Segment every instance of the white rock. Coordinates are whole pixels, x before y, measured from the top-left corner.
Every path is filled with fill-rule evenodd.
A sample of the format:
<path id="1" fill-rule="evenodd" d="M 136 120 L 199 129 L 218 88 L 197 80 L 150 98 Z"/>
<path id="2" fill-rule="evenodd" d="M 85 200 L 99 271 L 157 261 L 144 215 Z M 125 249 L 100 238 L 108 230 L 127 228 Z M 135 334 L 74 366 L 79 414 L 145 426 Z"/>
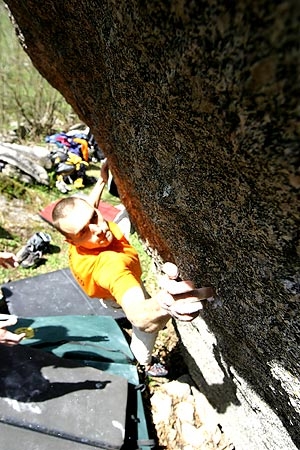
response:
<path id="1" fill-rule="evenodd" d="M 169 395 L 180 398 L 186 398 L 190 395 L 191 391 L 190 387 L 189 385 L 185 383 L 181 383 L 177 381 L 173 381 L 168 383 L 164 384 L 164 389 Z"/>
<path id="2" fill-rule="evenodd" d="M 196 428 L 188 423 L 184 423 L 183 425 L 182 423 L 182 439 L 185 444 L 191 445 L 196 449 L 201 449 L 201 446 L 208 440 L 209 436 L 208 436 L 206 431 L 200 427 L 201 428 Z"/>
<path id="3" fill-rule="evenodd" d="M 160 391 L 156 391 L 151 398 L 152 412 L 153 417 L 153 421 L 156 425 L 157 424 L 161 422 L 168 424 L 169 423 L 169 419 L 172 413 L 172 399 L 167 394 Z"/>
<path id="4" fill-rule="evenodd" d="M 185 401 L 178 403 L 178 404 L 175 409 L 175 412 L 177 416 L 182 423 L 185 422 L 189 423 L 193 425 L 194 425 L 194 406 L 190 402 Z"/>

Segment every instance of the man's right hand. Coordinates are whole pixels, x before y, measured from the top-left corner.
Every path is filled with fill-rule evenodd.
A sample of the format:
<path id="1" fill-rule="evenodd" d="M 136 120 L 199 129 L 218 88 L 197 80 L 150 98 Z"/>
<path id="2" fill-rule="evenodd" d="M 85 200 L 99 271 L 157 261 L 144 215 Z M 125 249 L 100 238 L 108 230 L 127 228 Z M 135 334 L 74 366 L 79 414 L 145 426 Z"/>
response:
<path id="1" fill-rule="evenodd" d="M 0 252 L 0 266 L 1 266 L 8 269 L 9 268 L 16 267 L 19 265 L 17 261 L 16 257 L 13 253 L 5 252 Z"/>
<path id="2" fill-rule="evenodd" d="M 203 300 L 210 299 L 208 300 L 213 300 L 214 292 L 213 288 L 207 287 L 196 288 L 193 282 L 189 280 L 182 281 L 178 279 L 178 269 L 176 265 L 168 262 L 163 265 L 162 269 L 165 274 L 160 278 L 159 283 L 162 290 L 157 295 L 157 299 L 162 308 L 166 309 L 171 316 L 182 321 L 191 321 L 195 319 L 203 308 Z"/>

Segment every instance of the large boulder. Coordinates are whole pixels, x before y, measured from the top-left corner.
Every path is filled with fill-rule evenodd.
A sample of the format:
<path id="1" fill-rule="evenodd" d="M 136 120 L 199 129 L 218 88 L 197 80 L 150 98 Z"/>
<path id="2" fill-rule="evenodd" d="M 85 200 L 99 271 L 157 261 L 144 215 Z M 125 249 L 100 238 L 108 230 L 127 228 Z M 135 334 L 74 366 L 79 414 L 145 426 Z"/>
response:
<path id="1" fill-rule="evenodd" d="M 236 448 L 272 449 L 293 448 L 299 444 L 299 353 L 296 339 L 299 332 L 299 141 L 299 1 L 277 2 L 269 0 L 226 2 L 211 0 L 187 2 L 179 0 L 159 1 L 112 1 L 6 0 L 15 20 L 22 45 L 41 74 L 62 93 L 84 122 L 89 126 L 108 159 L 122 198 L 137 229 L 162 258 L 177 262 L 183 276 L 194 279 L 199 285 L 213 285 L 217 290 L 222 306 L 205 311 L 202 318 L 206 325 L 188 326 L 197 335 L 199 348 L 207 341 L 200 332 L 214 336 L 214 343 L 206 347 L 224 376 L 215 407 L 225 415 L 230 404 L 238 405 L 236 416 L 246 403 L 251 405 L 253 397 L 247 394 L 247 389 L 268 407 L 264 413 L 258 413 L 259 406 L 252 408 L 252 415 L 246 417 L 243 425 L 251 427 L 251 417 L 259 418 L 263 432 L 247 435 L 248 443 L 242 443 L 237 420 Z M 226 400 L 222 399 L 222 383 L 232 388 Z M 212 380 L 205 384 L 208 394 L 215 384 Z M 270 409 L 276 417 L 276 425 L 268 418 Z M 237 400 L 236 389 L 244 393 Z M 201 373 L 201 358 L 196 364 Z M 188 343 L 195 348 L 195 338 Z"/>

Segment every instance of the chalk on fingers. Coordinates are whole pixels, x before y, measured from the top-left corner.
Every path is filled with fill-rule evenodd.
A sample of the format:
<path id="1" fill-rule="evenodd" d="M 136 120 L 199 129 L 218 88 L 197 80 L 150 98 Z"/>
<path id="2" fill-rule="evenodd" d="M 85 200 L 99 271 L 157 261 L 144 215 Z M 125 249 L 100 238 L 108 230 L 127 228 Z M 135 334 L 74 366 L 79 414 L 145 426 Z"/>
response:
<path id="1" fill-rule="evenodd" d="M 162 267 L 162 271 L 171 279 L 174 279 L 178 278 L 179 274 L 178 267 L 174 264 L 170 262 L 165 262 Z"/>

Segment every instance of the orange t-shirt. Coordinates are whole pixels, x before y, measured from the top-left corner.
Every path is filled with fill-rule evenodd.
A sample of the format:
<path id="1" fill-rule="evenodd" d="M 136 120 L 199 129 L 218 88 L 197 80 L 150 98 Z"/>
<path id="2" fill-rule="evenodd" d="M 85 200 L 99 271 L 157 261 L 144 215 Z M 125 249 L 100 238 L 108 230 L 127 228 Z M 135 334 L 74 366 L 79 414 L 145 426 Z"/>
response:
<path id="1" fill-rule="evenodd" d="M 69 250 L 69 261 L 71 271 L 79 284 L 89 297 L 93 297 L 107 299 L 115 299 L 121 306 L 122 297 L 128 289 L 141 285 L 140 279 L 142 271 L 137 251 L 131 246 L 123 235 L 117 224 L 112 222 L 108 222 L 109 227 L 114 237 L 109 247 L 91 250 L 84 248 L 70 245 Z"/>

